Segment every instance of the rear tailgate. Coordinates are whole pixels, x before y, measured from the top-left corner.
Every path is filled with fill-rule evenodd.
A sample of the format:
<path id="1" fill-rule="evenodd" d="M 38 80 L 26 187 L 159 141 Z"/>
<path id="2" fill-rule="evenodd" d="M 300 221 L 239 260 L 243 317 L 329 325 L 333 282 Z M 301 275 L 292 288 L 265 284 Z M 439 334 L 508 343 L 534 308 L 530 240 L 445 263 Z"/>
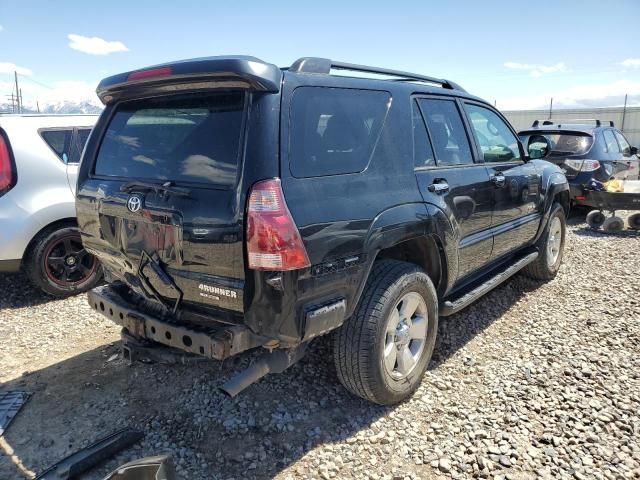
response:
<path id="1" fill-rule="evenodd" d="M 244 274 L 243 245 L 243 205 L 238 190 L 248 99 L 248 94 L 240 89 L 195 94 L 189 93 L 123 101 L 107 109 L 100 121 L 100 137 L 92 158 L 84 160 L 77 195 L 77 215 L 85 246 L 96 255 L 111 272 L 147 296 L 159 299 L 172 309 L 178 302 L 189 302 L 239 312 L 243 311 Z"/>

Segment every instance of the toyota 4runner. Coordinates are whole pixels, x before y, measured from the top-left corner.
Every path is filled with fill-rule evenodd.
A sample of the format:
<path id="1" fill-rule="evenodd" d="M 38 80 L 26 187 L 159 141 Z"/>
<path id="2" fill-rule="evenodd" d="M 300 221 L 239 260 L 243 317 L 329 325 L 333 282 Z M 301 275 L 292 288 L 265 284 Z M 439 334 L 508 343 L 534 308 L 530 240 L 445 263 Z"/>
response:
<path id="1" fill-rule="evenodd" d="M 497 110 L 449 80 L 316 58 L 302 58 L 286 69 L 249 57 L 211 57 L 171 63 L 109 77 L 100 83 L 97 93 L 106 106 L 87 145 L 79 173 L 76 207 L 84 245 L 102 261 L 108 284 L 89 293 L 91 306 L 123 326 L 123 338 L 133 345 L 161 344 L 214 359 L 223 359 L 254 347 L 264 347 L 264 356 L 222 386 L 232 396 L 269 372 L 280 372 L 301 357 L 310 340 L 331 332 L 337 375 L 348 390 L 375 403 L 390 404 L 406 399 L 418 386 L 432 356 L 439 316 L 453 315 L 520 270 L 537 279 L 550 280 L 557 274 L 563 255 L 569 192 L 566 178 L 555 164 L 528 158 L 512 127 Z"/>

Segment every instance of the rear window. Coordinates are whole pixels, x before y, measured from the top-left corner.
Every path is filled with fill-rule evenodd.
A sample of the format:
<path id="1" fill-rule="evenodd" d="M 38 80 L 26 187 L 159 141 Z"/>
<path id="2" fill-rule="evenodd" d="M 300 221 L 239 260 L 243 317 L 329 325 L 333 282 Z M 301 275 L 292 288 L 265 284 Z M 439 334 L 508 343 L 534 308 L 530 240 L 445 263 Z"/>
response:
<path id="1" fill-rule="evenodd" d="M 244 108 L 244 93 L 227 93 L 166 97 L 128 102 L 119 105 L 108 126 L 98 153 L 94 170 L 96 175 L 128 178 L 195 183 L 207 183 L 230 187 L 236 182 Z"/>
<path id="2" fill-rule="evenodd" d="M 587 153 L 593 144 L 593 137 L 588 134 L 547 133 L 541 134 L 530 134 L 527 146 L 529 150 L 534 149 L 538 149 L 544 152 L 546 147 L 545 137 L 549 144 L 549 151 L 544 153 L 546 158 L 561 157 L 569 155 L 581 155 Z"/>
<path id="3" fill-rule="evenodd" d="M 296 177 L 314 177 L 361 172 L 366 168 L 380 134 L 390 103 L 391 95 L 387 92 L 366 90 L 314 87 L 299 87 L 294 93 L 291 106 L 290 131 L 290 171 Z"/>

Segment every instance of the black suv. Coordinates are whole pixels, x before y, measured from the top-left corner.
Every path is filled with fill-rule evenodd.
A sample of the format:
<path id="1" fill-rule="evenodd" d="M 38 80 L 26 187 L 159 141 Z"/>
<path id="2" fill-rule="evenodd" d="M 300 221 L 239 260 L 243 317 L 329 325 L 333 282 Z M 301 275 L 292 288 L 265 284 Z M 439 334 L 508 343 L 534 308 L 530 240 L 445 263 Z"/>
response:
<path id="1" fill-rule="evenodd" d="M 572 203 L 597 208 L 598 205 L 590 203 L 584 192 L 592 179 L 605 183 L 612 178 L 626 180 L 639 180 L 640 160 L 637 155 L 638 151 L 636 147 L 632 147 L 621 132 L 615 127 L 613 122 L 603 122 L 597 119 L 590 121 L 571 120 L 563 121 L 534 121 L 531 128 L 519 132 L 520 139 L 527 148 L 531 158 L 541 158 L 556 164 L 563 170 L 569 182 Z"/>
<path id="2" fill-rule="evenodd" d="M 222 386 L 232 396 L 265 374 L 282 371 L 302 356 L 310 339 L 332 332 L 335 361 L 340 380 L 350 391 L 375 403 L 392 404 L 408 397 L 417 387 L 433 353 L 439 316 L 452 315 L 522 269 L 537 279 L 553 279 L 562 261 L 569 196 L 567 180 L 558 167 L 545 161 L 529 160 L 512 127 L 496 109 L 448 80 L 309 57 L 283 69 L 251 57 L 212 57 L 171 63 L 104 79 L 96 91 L 106 107 L 85 148 L 77 190 L 77 214 L 85 246 L 102 261 L 110 285 L 93 290 L 88 297 L 93 307 L 124 327 L 125 351 L 133 357 L 137 347 L 155 342 L 218 360 L 254 347 L 265 347 L 264 357 Z"/>

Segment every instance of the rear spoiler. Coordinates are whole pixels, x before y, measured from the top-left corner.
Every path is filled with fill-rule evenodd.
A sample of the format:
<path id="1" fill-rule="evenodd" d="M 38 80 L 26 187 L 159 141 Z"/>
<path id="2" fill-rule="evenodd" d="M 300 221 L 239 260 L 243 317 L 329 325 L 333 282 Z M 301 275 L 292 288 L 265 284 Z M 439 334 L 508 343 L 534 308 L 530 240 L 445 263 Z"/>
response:
<path id="1" fill-rule="evenodd" d="M 121 100 L 171 92 L 192 91 L 215 88 L 238 88 L 271 93 L 279 92 L 282 79 L 282 70 L 278 67 L 251 56 L 217 56 L 192 59 L 153 66 L 140 70 L 127 72 L 106 78 L 98 85 L 96 92 L 101 101 L 106 105 Z"/>

